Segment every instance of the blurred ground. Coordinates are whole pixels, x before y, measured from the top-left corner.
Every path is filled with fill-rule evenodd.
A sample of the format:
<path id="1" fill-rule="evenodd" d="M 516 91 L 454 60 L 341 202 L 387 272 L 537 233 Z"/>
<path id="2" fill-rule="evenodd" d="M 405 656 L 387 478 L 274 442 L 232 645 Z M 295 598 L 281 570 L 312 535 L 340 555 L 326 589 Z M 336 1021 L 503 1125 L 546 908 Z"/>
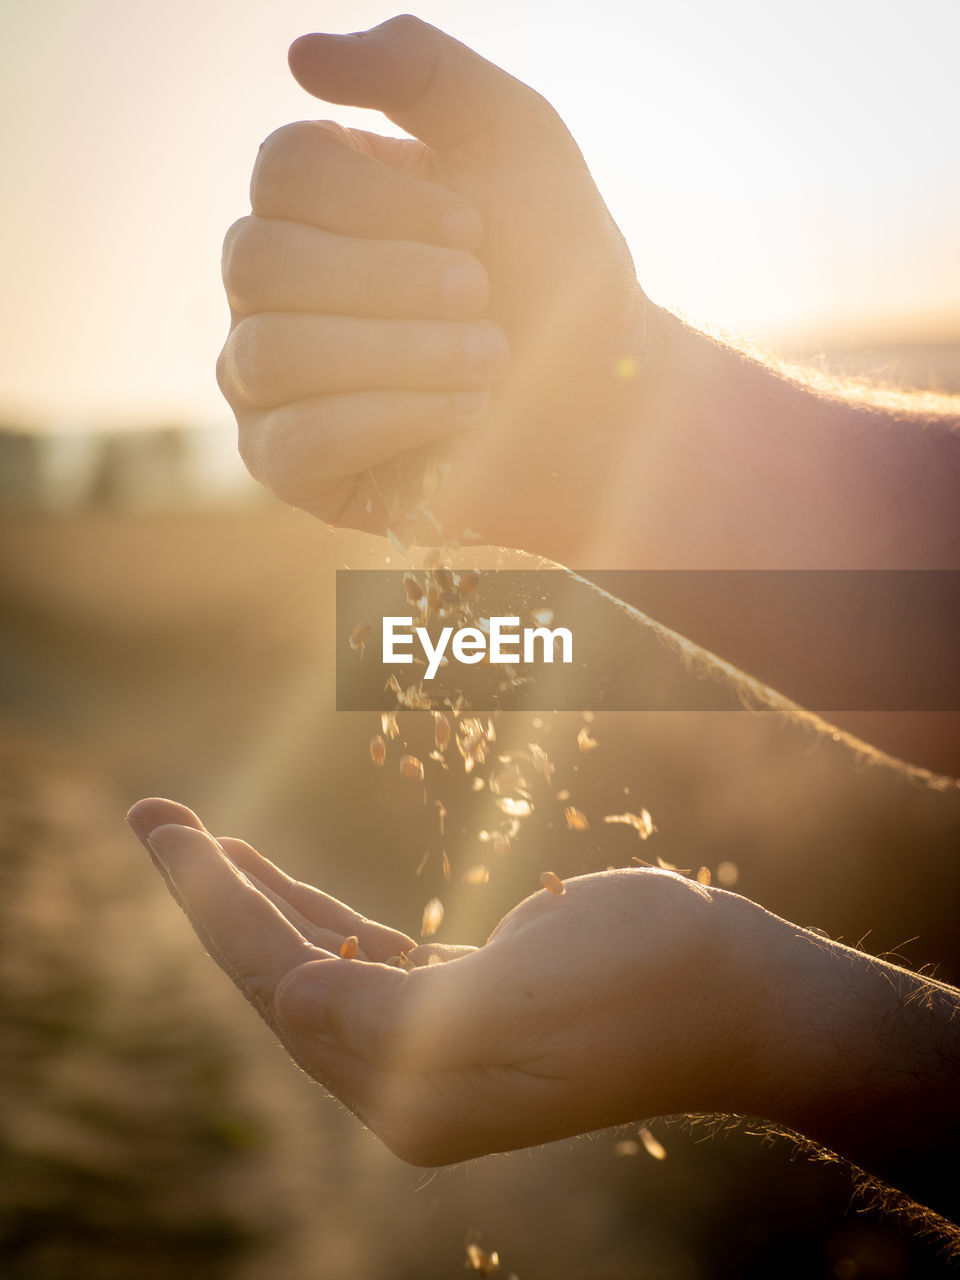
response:
<path id="1" fill-rule="evenodd" d="M 632 1128 L 429 1175 L 403 1166 L 291 1064 L 196 943 L 121 818 L 140 795 L 170 794 L 192 805 L 218 833 L 243 835 L 298 874 L 411 932 L 438 884 L 436 856 L 418 880 L 414 871 L 428 843 L 421 812 L 369 764 L 373 716 L 333 711 L 333 568 L 379 564 L 361 538 L 333 537 L 306 518 L 267 504 L 247 511 L 139 515 L 107 510 L 0 519 L 4 621 L 0 643 L 0 819 L 3 937 L 0 990 L 5 1045 L 0 1080 L 5 1105 L 0 1150 L 0 1273 L 8 1280 L 203 1277 L 207 1280 L 433 1280 L 462 1274 L 466 1233 L 476 1230 L 519 1280 L 733 1277 L 897 1277 L 947 1275 L 934 1243 L 917 1240 L 894 1221 L 852 1208 L 849 1176 L 742 1133 L 718 1139 L 654 1124 L 669 1153 L 663 1163 L 617 1142 L 636 1138 Z M 911 963 L 939 962 L 944 978 L 960 979 L 960 941 L 956 938 L 958 795 L 900 782 L 763 715 L 719 712 L 597 717 L 597 751 L 577 753 L 578 715 L 501 718 L 499 741 L 541 741 L 557 764 L 556 783 L 593 814 L 647 806 L 660 830 L 640 850 L 630 828 L 563 832 L 547 795 L 486 887 L 450 889 L 443 940 L 480 941 L 505 908 L 534 888 L 543 865 L 568 875 L 657 853 L 682 866 L 736 862 L 740 889 L 784 915 L 878 950 L 903 944 Z M 456 870 L 478 860 L 487 798 L 450 779 L 449 851 Z"/>

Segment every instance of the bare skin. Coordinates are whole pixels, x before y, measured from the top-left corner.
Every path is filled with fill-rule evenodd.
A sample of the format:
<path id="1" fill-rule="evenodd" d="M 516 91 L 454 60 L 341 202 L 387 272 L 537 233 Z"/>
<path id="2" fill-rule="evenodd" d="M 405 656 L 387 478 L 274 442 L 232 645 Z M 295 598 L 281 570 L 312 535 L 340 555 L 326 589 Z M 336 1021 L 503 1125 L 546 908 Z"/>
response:
<path id="1" fill-rule="evenodd" d="M 224 275 L 234 321 L 218 367 L 221 386 L 239 421 L 241 450 L 253 474 L 287 500 L 329 521 L 383 532 L 390 518 L 385 502 L 398 488 L 408 509 L 418 496 L 424 445 L 455 462 L 449 484 L 432 505 L 451 536 L 468 526 L 488 542 L 517 547 L 575 566 L 737 568 L 935 568 L 960 564 L 958 406 L 948 398 L 879 399 L 806 382 L 696 333 L 650 303 L 638 283 L 630 255 L 570 134 L 542 97 L 455 40 L 414 18 L 403 16 L 359 36 L 306 35 L 291 48 L 291 70 L 308 91 L 324 100 L 378 108 L 415 139 L 385 138 L 321 121 L 288 125 L 262 146 L 251 183 L 252 215 L 231 227 L 224 250 Z"/>
<path id="2" fill-rule="evenodd" d="M 370 921 L 314 888 L 295 882 L 241 840 L 212 838 L 189 808 L 154 798 L 135 805 L 127 817 L 207 948 L 304 1069 L 344 1101 L 397 1155 L 414 1164 L 437 1165 L 550 1140 L 654 1114 L 719 1111 L 756 1115 L 796 1129 L 882 1177 L 893 1168 L 909 1193 L 911 1159 L 956 1140 L 960 1122 L 954 1070 L 960 1057 L 960 992 L 791 925 L 742 897 L 665 872 L 624 869 L 569 880 L 561 897 L 542 890 L 513 908 L 481 949 L 417 944 L 407 935 Z M 352 934 L 360 941 L 356 959 L 340 959 L 340 945 Z M 416 966 L 408 971 L 386 963 L 401 951 Z"/>
<path id="3" fill-rule="evenodd" d="M 616 373 L 619 358 L 643 362 L 645 316 L 652 311 L 639 288 L 624 241 L 604 206 L 575 143 L 550 106 L 531 90 L 417 19 L 401 18 L 360 39 L 305 38 L 290 51 L 293 70 L 305 85 L 343 101 L 369 98 L 422 140 L 401 142 L 324 123 L 292 125 L 278 131 L 262 147 L 251 186 L 253 217 L 236 225 L 226 239 L 225 274 L 235 322 L 220 364 L 220 383 L 241 424 L 241 448 L 253 472 L 283 497 L 327 519 L 383 530 L 386 511 L 362 473 L 372 468 L 381 493 L 396 487 L 395 457 L 423 445 L 443 442 L 457 462 L 457 475 L 436 511 L 451 533 L 473 522 L 493 541 L 525 547 L 533 509 L 542 525 L 544 498 L 564 505 L 565 518 L 555 514 L 556 537 L 576 524 L 584 534 L 597 510 L 600 458 L 616 459 L 615 439 L 633 426 L 632 395 Z M 541 492 L 547 438 L 559 481 L 548 495 Z M 417 459 L 407 459 L 403 479 L 416 488 Z M 598 451 L 598 431 L 609 445 Z"/>
<path id="4" fill-rule="evenodd" d="M 955 400 L 870 398 L 787 374 L 688 329 L 645 298 L 628 252 L 567 129 L 540 96 L 432 27 L 404 17 L 357 37 L 306 36 L 290 50 L 293 74 L 317 98 L 377 108 L 414 136 L 404 142 L 320 122 L 286 126 L 263 144 L 251 184 L 252 213 L 228 232 L 223 265 L 233 324 L 219 366 L 220 384 L 239 421 L 241 450 L 252 473 L 285 499 L 329 522 L 380 532 L 418 501 L 425 457 L 451 460 L 449 483 L 431 501 L 442 527 L 572 564 L 610 568 L 955 568 L 960 562 L 960 438 Z M 511 911 L 482 949 L 423 947 L 285 876 L 239 840 L 214 841 L 183 806 L 150 799 L 129 815 L 209 949 L 305 1069 L 338 1095 L 407 1161 L 435 1165 L 655 1114 L 709 1111 L 749 1113 L 795 1129 L 929 1202 L 923 1156 L 957 1137 L 958 991 L 802 930 L 743 898 L 657 871 L 624 870 L 574 879 L 561 897 L 539 892 Z M 411 952 L 410 973 L 384 963 L 399 951 Z M 359 937 L 358 959 L 338 958 L 348 935 Z M 866 641 L 854 628 L 845 641 L 853 652 Z"/>
<path id="5" fill-rule="evenodd" d="M 382 533 L 389 528 L 428 543 L 465 532 L 583 569 L 927 569 L 960 567 L 960 408 L 951 397 L 872 395 L 769 365 L 690 329 L 649 301 L 639 284 L 631 257 L 566 126 L 538 94 L 440 31 L 407 16 L 356 36 L 306 35 L 290 50 L 292 72 L 309 92 L 328 101 L 378 108 L 415 137 L 404 141 L 317 121 L 288 125 L 270 136 L 259 151 L 251 186 L 252 215 L 236 222 L 225 238 L 223 272 L 233 320 L 217 373 L 238 422 L 241 451 L 252 473 L 284 499 L 330 522 Z M 941 773 L 957 772 L 957 715 L 921 720 L 900 714 L 840 721 L 886 749 Z M 760 664 L 766 681 L 794 696 L 836 653 L 854 668 L 875 637 L 852 620 L 847 628 L 785 646 L 775 635 Z M 688 622 L 697 642 L 750 671 L 757 656 L 756 626 L 725 590 L 721 614 L 705 598 Z M 954 620 L 932 606 L 930 616 L 904 616 L 888 643 L 898 653 L 916 632 L 953 634 Z M 415 519 L 427 457 L 450 461 L 449 481 L 429 499 L 433 520 Z"/>

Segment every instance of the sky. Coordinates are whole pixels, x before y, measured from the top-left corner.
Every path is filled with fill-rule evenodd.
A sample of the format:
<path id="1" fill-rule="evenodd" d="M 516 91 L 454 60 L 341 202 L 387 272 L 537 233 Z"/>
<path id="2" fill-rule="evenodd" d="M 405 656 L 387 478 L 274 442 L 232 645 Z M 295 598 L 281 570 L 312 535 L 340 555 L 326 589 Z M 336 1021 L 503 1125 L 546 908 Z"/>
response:
<path id="1" fill-rule="evenodd" d="M 808 0 L 802 5 L 771 0 L 594 0 L 589 5 L 561 0 L 430 0 L 413 9 L 540 90 L 564 116 L 634 254 L 639 280 L 653 300 L 700 321 L 772 343 L 960 334 L 960 103 L 956 75 L 960 6 L 956 0 Z M 324 106 L 299 89 L 286 68 L 286 48 L 306 30 L 362 30 L 403 10 L 375 0 L 0 0 L 0 150 L 5 162 L 0 206 L 0 422 L 63 426 L 229 422 L 212 370 L 228 324 L 219 278 L 220 243 L 228 225 L 248 210 L 247 183 L 258 145 L 273 129 L 290 120 L 328 117 L 391 134 L 400 131 L 374 113 Z"/>

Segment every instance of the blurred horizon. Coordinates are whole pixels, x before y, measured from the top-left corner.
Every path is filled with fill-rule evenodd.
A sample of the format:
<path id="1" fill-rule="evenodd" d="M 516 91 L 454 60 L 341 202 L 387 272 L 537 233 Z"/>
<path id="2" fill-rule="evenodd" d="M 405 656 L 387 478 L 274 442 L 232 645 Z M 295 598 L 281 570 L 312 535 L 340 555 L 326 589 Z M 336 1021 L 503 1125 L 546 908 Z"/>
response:
<path id="1" fill-rule="evenodd" d="M 225 403 L 219 423 L 145 415 L 105 422 L 77 417 L 45 421 L 30 417 L 0 416 L 0 510 L 71 511 L 94 505 L 159 510 L 271 502 L 269 495 L 248 475 L 236 447 L 236 427 Z M 816 372 L 887 387 L 960 395 L 960 335 L 938 342 L 801 346 L 780 349 L 779 354 Z"/>

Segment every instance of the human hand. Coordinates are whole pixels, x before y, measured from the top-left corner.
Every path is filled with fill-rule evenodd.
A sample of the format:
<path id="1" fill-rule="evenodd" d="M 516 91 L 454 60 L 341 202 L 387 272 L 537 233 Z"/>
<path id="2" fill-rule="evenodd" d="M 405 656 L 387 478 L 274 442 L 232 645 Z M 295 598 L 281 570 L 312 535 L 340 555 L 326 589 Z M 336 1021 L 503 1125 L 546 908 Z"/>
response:
<path id="1" fill-rule="evenodd" d="M 572 137 L 542 97 L 443 33 L 411 17 L 402 16 L 359 36 L 306 35 L 291 48 L 291 67 L 300 83 L 319 98 L 377 108 L 419 140 L 384 138 L 326 123 L 299 123 L 276 131 L 261 148 L 252 179 L 252 215 L 232 226 L 225 243 L 224 276 L 234 318 L 218 369 L 221 386 L 239 421 L 241 452 L 254 475 L 288 501 L 327 520 L 373 530 L 400 529 L 421 500 L 425 447 L 455 463 L 444 488 L 430 497 L 430 510 L 450 537 L 469 527 L 488 540 L 568 559 L 593 525 L 636 419 L 636 395 L 648 376 L 648 329 L 654 313 L 637 283 L 630 256 Z M 436 526 L 420 523 L 419 536 L 437 538 Z"/>
<path id="2" fill-rule="evenodd" d="M 761 996 L 773 947 L 770 916 L 747 900 L 659 871 L 618 870 L 568 880 L 563 896 L 537 892 L 509 913 L 481 949 L 415 945 L 407 935 L 363 919 L 341 903 L 289 878 L 240 840 L 212 840 L 192 811 L 165 800 L 146 800 L 133 807 L 128 821 L 157 862 L 204 944 L 306 1071 L 338 1096 L 402 1158 L 415 1164 L 434 1165 L 538 1143 L 650 1115 L 688 1111 L 749 1111 L 759 1034 L 765 1034 Z M 360 941 L 357 959 L 339 959 L 340 944 L 351 933 Z M 402 951 L 415 966 L 407 972 L 386 962 Z"/>

